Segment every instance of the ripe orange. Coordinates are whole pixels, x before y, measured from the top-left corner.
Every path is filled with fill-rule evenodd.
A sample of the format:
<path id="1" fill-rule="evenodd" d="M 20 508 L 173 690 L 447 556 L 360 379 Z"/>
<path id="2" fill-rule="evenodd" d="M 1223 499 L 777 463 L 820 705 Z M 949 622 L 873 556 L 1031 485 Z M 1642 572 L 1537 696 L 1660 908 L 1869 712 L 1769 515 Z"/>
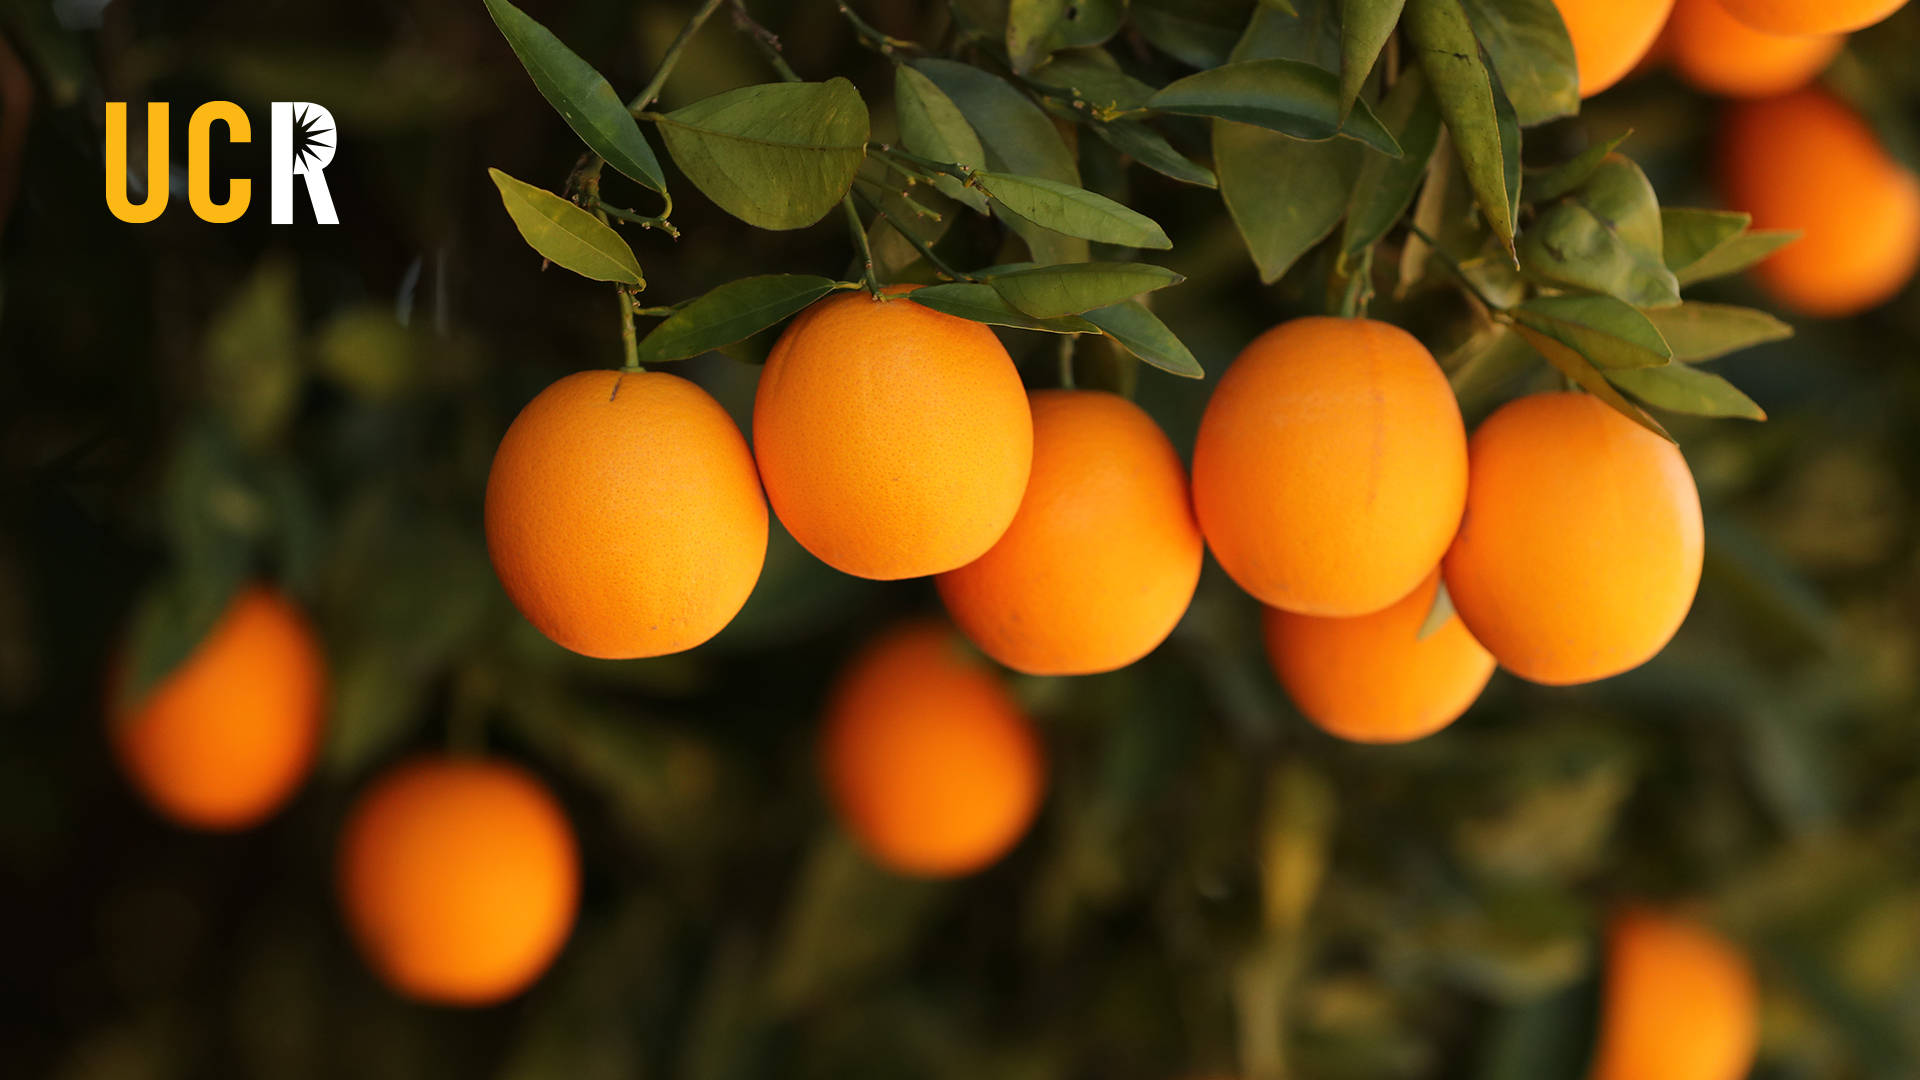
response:
<path id="1" fill-rule="evenodd" d="M 1600 1031 L 1590 1080 L 1739 1080 L 1749 1073 L 1757 1045 L 1757 991 L 1751 967 L 1738 950 L 1708 929 L 1688 920 L 1641 911 L 1629 911 L 1615 918 L 1609 928 Z"/>
<path id="2" fill-rule="evenodd" d="M 1437 568 L 1419 588 L 1380 612 L 1352 618 L 1330 618 L 1292 614 L 1268 607 L 1265 613 L 1266 648 L 1275 673 L 1302 714 L 1326 732 L 1358 743 L 1400 743 L 1423 737 L 1451 724 L 1476 700 L 1494 671 L 1494 660 L 1454 615 L 1425 639 L 1418 637 L 1440 586 Z"/>
<path id="3" fill-rule="evenodd" d="M 1920 262 L 1920 179 L 1889 156 L 1861 117 L 1826 91 L 1811 87 L 1783 97 L 1737 104 L 1730 109 L 1721 135 L 1719 175 L 1723 198 L 1731 208 L 1751 213 L 1755 228 L 1801 230 L 1802 235 L 1755 268 L 1759 283 L 1780 302 L 1810 316 L 1838 317 L 1858 313 L 1887 301 L 1904 287 Z"/>
<path id="4" fill-rule="evenodd" d="M 1224 374 L 1205 410 L 1193 454 L 1193 501 L 1205 537 L 1223 568 L 1243 589 L 1270 606 L 1309 615 L 1354 616 L 1381 610 L 1418 586 L 1444 552 L 1460 520 L 1467 487 L 1466 442 L 1459 408 L 1446 379 L 1426 348 L 1400 328 L 1372 320 L 1311 317 L 1283 323 L 1250 342 Z"/>
<path id="5" fill-rule="evenodd" d="M 901 874 L 930 877 L 958 876 L 981 868 L 1002 856 L 1027 829 L 1037 810 L 1045 782 L 1043 752 L 1026 716 L 997 676 L 973 658 L 949 627 L 929 619 L 894 628 L 866 647 L 842 675 L 827 708 L 821 760 L 827 790 L 842 820 L 873 859 Z"/>
<path id="6" fill-rule="evenodd" d="M 896 298 L 877 300 L 860 291 L 837 293 L 816 303 L 792 322 L 775 345 L 760 377 L 752 422 L 755 451 L 773 509 L 794 537 L 813 554 L 846 574 L 885 580 L 926 576 L 974 561 L 1001 537 L 1019 506 L 1032 459 L 1032 426 L 1026 394 L 1009 355 L 989 328 L 897 298 L 911 286 L 888 289 Z"/>
<path id="7" fill-rule="evenodd" d="M 1444 562 L 1445 579 L 1459 617 L 1503 667 L 1533 682 L 1560 685 L 1596 680 L 1634 668 L 1656 654 L 1676 632 L 1690 608 L 1703 568 L 1703 523 L 1696 487 L 1680 450 L 1587 394 L 1546 393 L 1521 398 L 1501 407 L 1478 428 L 1470 444 L 1471 476 L 1465 518 Z"/>
<path id="8" fill-rule="evenodd" d="M 1844 45 L 1844 35 L 1783 35 L 1755 29 L 1731 16 L 1718 0 L 1677 0 L 1663 38 L 1666 54 L 1681 77 L 1697 89 L 1722 96 L 1745 98 L 1781 94 L 1803 87 L 1822 71 Z"/>
<path id="9" fill-rule="evenodd" d="M 488 547 L 498 578 L 522 614 L 553 641 L 583 655 L 611 659 L 659 656 L 692 648 L 712 638 L 740 611 L 760 575 L 767 547 L 768 514 L 751 454 L 732 418 L 705 391 L 689 381 L 663 373 L 588 371 L 561 378 L 532 400 L 510 426 L 495 455 L 486 491 L 485 522 Z"/>
<path id="10" fill-rule="evenodd" d="M 374 783 L 353 808 L 340 839 L 338 874 L 340 898 L 349 929 L 370 966 L 398 992 L 423 1001 L 461 1005 L 488 1005 L 519 993 L 548 967 L 568 937 L 575 918 L 579 888 L 579 860 L 573 831 L 559 804 L 540 781 L 516 765 L 496 760 L 425 757 L 393 769 Z"/>
<path id="11" fill-rule="evenodd" d="M 1613 86 L 1629 73 L 1654 46 L 1673 6 L 1674 0 L 1554 0 L 1574 49 L 1581 97 L 1591 97 Z"/>
<path id="12" fill-rule="evenodd" d="M 117 703 L 110 709 L 109 738 L 121 767 L 147 801 L 165 816 L 183 825 L 216 830 L 240 829 L 258 823 L 283 805 L 310 771 L 322 728 L 327 680 L 321 648 L 305 616 L 287 597 L 270 588 L 254 584 L 237 593 L 210 632 L 187 659 L 130 707 Z"/>
<path id="13" fill-rule="evenodd" d="M 1031 477 L 1016 517 L 998 542 L 979 559 L 937 577 L 939 593 L 960 629 L 991 657 L 1017 670 L 1045 676 L 1111 671 L 1140 659 L 1165 639 L 1186 611 L 1199 580 L 1204 544 L 1192 512 L 1185 469 L 1168 439 L 1144 411 L 1120 396 L 1094 391 L 1042 391 L 1032 395 L 1034 446 Z"/>
<path id="14" fill-rule="evenodd" d="M 1839 33 L 1863 28 L 1881 21 L 1905 5 L 1908 0 L 1718 0 L 1734 17 L 1752 27 L 1772 33 L 1805 35 Z"/>

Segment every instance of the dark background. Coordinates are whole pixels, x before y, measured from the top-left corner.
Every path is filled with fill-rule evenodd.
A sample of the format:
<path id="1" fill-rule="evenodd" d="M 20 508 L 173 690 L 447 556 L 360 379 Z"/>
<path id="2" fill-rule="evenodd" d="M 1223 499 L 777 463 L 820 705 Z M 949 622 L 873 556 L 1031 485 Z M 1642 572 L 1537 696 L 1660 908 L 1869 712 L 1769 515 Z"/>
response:
<path id="1" fill-rule="evenodd" d="M 1497 674 L 1481 703 L 1447 732 L 1398 749 L 1336 743 L 1291 712 L 1259 654 L 1256 607 L 1212 568 L 1175 638 L 1135 669 L 1085 680 L 1014 679 L 1047 739 L 1054 770 L 1042 820 L 1003 864 L 954 885 L 910 884 L 867 865 L 831 824 L 812 775 L 813 717 L 835 667 L 861 639 L 900 615 L 938 605 L 925 583 L 879 585 L 833 575 L 779 532 L 748 610 L 712 645 L 657 662 L 596 663 L 569 656 L 523 624 L 491 578 L 480 531 L 480 498 L 492 447 L 518 407 L 556 376 L 620 361 L 611 290 L 539 265 L 504 215 L 486 166 L 557 189 L 580 150 L 474 1 L 41 4 L 0 6 L 0 28 L 33 89 L 23 154 L 11 89 L 1 159 L 0 434 L 0 1074 L 63 1077 L 1164 1077 L 1230 1069 L 1241 1045 L 1283 1036 L 1304 1078 L 1572 1076 L 1590 1023 L 1597 927 L 1618 901 L 1677 903 L 1713 917 L 1755 957 L 1766 996 L 1762 1078 L 1920 1076 L 1920 569 L 1915 543 L 1920 297 L 1748 352 L 1718 366 L 1771 413 L 1770 423 L 1673 421 L 1708 512 L 1707 575 L 1687 627 L 1653 664 L 1592 687 L 1549 691 Z M 475 1013 L 411 1006 L 381 988 L 352 955 L 331 901 L 332 843 L 345 806 L 371 774 L 474 727 L 561 792 L 583 841 L 587 885 L 580 925 L 554 970 L 522 999 Z M 103 739 L 103 668 L 143 590 L 204 562 L 237 559 L 301 597 L 325 636 L 335 685 L 320 769 L 291 806 L 262 828 L 229 837 L 188 833 L 156 820 L 113 772 Z M 215 167 L 255 178 L 254 209 L 230 226 L 194 219 L 181 186 L 157 223 L 118 223 L 101 198 L 101 101 L 173 101 L 177 170 L 193 106 L 223 97 L 248 108 L 256 140 Z M 1185 282 L 1157 306 L 1213 373 L 1254 333 L 1319 301 L 1295 277 L 1263 289 L 1214 194 L 1134 169 L 1126 196 L 1167 226 Z M 681 181 L 677 240 L 629 229 L 656 304 L 753 272 L 847 273 L 850 246 L 837 215 L 806 231 L 765 234 L 725 217 Z M 1658 74 L 1632 79 L 1538 142 L 1571 146 L 1622 129 L 1668 204 L 1711 205 L 1706 154 L 1718 106 Z M 267 225 L 267 101 L 320 101 L 342 125 L 328 179 L 342 225 Z M 631 95 L 688 13 L 685 2 L 528 2 L 527 9 Z M 860 48 L 826 0 L 753 3 L 804 77 L 852 76 L 886 129 L 887 63 Z M 1871 87 L 1892 132 L 1912 117 L 1920 20 L 1912 10 L 1854 39 L 1839 74 Z M 667 107 L 770 76 L 721 13 L 666 84 Z M 1137 394 L 1185 454 L 1209 386 L 1145 371 Z M 1261 905 L 1264 865 L 1308 866 L 1304 931 L 1280 934 Z M 744 420 L 756 368 L 712 355 L 683 365 Z M 890 33 L 940 41 L 940 4 L 877 0 L 859 7 Z M 1469 420 L 1548 376 L 1538 362 L 1462 391 Z M 1053 339 L 1009 335 L 1032 385 L 1052 384 Z M 653 213 L 653 200 L 608 172 L 609 200 Z M 1739 280 L 1702 295 L 1759 303 Z"/>

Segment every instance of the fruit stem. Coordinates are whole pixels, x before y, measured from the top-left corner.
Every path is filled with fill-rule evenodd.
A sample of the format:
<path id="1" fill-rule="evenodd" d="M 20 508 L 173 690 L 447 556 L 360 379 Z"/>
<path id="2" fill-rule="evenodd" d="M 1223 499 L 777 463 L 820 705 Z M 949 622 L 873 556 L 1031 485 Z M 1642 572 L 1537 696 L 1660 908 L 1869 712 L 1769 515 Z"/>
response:
<path id="1" fill-rule="evenodd" d="M 848 220 L 850 230 L 856 243 L 864 271 L 863 280 L 868 291 L 877 298 L 880 294 L 880 286 L 876 273 L 875 265 L 865 226 L 854 203 L 852 193 L 843 197 L 842 203 Z M 901 235 L 906 235 L 903 229 Z"/>
<path id="2" fill-rule="evenodd" d="M 925 258 L 939 271 L 955 281 L 975 282 L 979 280 L 976 276 L 954 269 L 933 251 L 931 246 L 907 228 L 878 201 L 864 193 L 859 193 L 858 198 L 884 219 Z"/>
<path id="3" fill-rule="evenodd" d="M 639 362 L 637 338 L 634 319 L 635 309 L 634 295 L 631 289 L 625 286 L 616 286 L 616 293 L 620 309 L 622 340 L 624 352 L 623 371 L 638 372 L 644 370 Z"/>
<path id="4" fill-rule="evenodd" d="M 725 0 L 705 0 L 682 28 L 663 55 L 651 80 L 639 94 L 628 103 L 629 111 L 635 114 L 642 112 L 653 102 L 660 92 L 690 39 Z"/>
<path id="5" fill-rule="evenodd" d="M 924 50 L 917 42 L 893 37 L 879 30 L 859 17 L 846 0 L 834 0 L 840 12 L 848 20 L 861 43 L 890 58 L 898 51 L 920 52 Z"/>
<path id="6" fill-rule="evenodd" d="M 1076 388 L 1074 369 L 1074 358 L 1078 335 L 1074 334 L 1059 335 L 1058 354 L 1059 378 L 1062 389 L 1072 390 Z"/>

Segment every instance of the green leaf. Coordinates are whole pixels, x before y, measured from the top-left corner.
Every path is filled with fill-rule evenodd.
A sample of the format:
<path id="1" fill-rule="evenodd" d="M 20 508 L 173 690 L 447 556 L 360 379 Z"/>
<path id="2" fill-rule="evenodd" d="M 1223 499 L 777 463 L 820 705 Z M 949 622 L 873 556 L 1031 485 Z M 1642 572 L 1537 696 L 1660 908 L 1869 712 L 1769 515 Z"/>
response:
<path id="1" fill-rule="evenodd" d="M 1520 254 L 1527 273 L 1549 282 L 1605 293 L 1639 307 L 1668 307 L 1679 302 L 1679 283 L 1664 262 L 1662 218 L 1652 186 L 1632 161 L 1616 153 L 1601 163 L 1587 183 L 1544 211 L 1522 237 Z"/>
<path id="2" fill-rule="evenodd" d="M 298 407 L 304 376 L 303 346 L 295 265 L 290 259 L 276 255 L 263 258 L 208 322 L 203 347 L 204 392 L 214 411 L 244 443 L 257 447 L 270 446 L 279 440 Z"/>
<path id="3" fill-rule="evenodd" d="M 1127 0 L 1072 0 L 1070 17 L 1055 23 L 1051 45 L 1054 50 L 1097 46 L 1111 39 L 1124 22 L 1127 10 Z"/>
<path id="4" fill-rule="evenodd" d="M 1751 222 L 1751 216 L 1743 212 L 1680 207 L 1661 209 L 1664 263 L 1677 274 L 1696 263 L 1722 245 L 1746 231 Z"/>
<path id="5" fill-rule="evenodd" d="M 1141 303 L 1131 300 L 1086 312 L 1084 318 L 1142 361 L 1176 376 L 1199 379 L 1205 377 L 1202 368 L 1191 352 L 1163 322 Z"/>
<path id="6" fill-rule="evenodd" d="M 1463 0 L 1469 21 L 1514 109 L 1520 126 L 1529 127 L 1578 113 L 1580 100 L 1574 50 L 1565 25 L 1553 0 Z"/>
<path id="7" fill-rule="evenodd" d="M 1764 311 L 1728 305 L 1689 301 L 1673 307 L 1644 312 L 1670 347 L 1675 360 L 1687 362 L 1707 361 L 1757 344 L 1789 338 L 1794 333 L 1790 326 Z"/>
<path id="8" fill-rule="evenodd" d="M 1391 134 L 1364 102 L 1357 102 L 1343 125 L 1337 76 L 1312 64 L 1284 59 L 1240 61 L 1189 76 L 1160 89 L 1147 102 L 1149 108 L 1162 112 L 1216 118 L 1254 125 L 1305 140 L 1321 140 L 1344 134 L 1393 157 L 1402 152 Z"/>
<path id="9" fill-rule="evenodd" d="M 1682 286 L 1739 273 L 1762 261 L 1779 249 L 1801 237 L 1799 230 L 1758 230 L 1745 232 L 1723 244 L 1675 275 Z"/>
<path id="10" fill-rule="evenodd" d="M 1142 263 L 1090 262 L 1020 270 L 992 277 L 989 282 L 1015 309 L 1039 319 L 1081 314 L 1095 308 L 1111 306 L 1138 295 L 1179 283 L 1185 278 L 1169 269 Z"/>
<path id="11" fill-rule="evenodd" d="M 1051 50 L 1056 28 L 1068 11 L 1070 0 L 1009 0 L 1005 47 L 1014 73 L 1023 75 L 1046 59 Z"/>
<path id="12" fill-rule="evenodd" d="M 1032 84 L 1075 97 L 1092 108 L 1096 114 L 1141 108 L 1155 92 L 1155 88 L 1125 73 L 1104 50 L 1080 50 L 1054 56 L 1027 80 Z"/>
<path id="13" fill-rule="evenodd" d="M 963 165 L 976 170 L 986 169 L 985 152 L 978 136 L 951 98 L 923 73 L 908 65 L 898 65 L 895 70 L 896 108 L 902 144 L 909 152 L 938 161 Z M 965 203 L 979 212 L 986 213 L 987 201 L 983 194 L 951 176 L 942 175 L 935 178 L 934 185 L 942 194 Z"/>
<path id="14" fill-rule="evenodd" d="M 1004 80 L 969 64 L 939 59 L 921 59 L 911 65 L 938 86 L 960 110 L 982 141 L 989 169 L 1079 185 L 1080 179 L 1076 162 L 1051 119 L 1025 95 Z"/>
<path id="15" fill-rule="evenodd" d="M 918 288 L 907 297 L 924 307 L 975 322 L 1055 333 L 1100 333 L 1100 328 L 1084 318 L 1073 316 L 1050 319 L 1038 319 L 1018 311 L 989 283 L 954 282 Z"/>
<path id="16" fill-rule="evenodd" d="M 1628 129 L 1608 140 L 1591 145 L 1570 160 L 1552 168 L 1543 170 L 1534 178 L 1528 181 L 1528 193 L 1533 202 L 1543 204 L 1558 198 L 1586 183 L 1604 160 L 1633 133 Z"/>
<path id="17" fill-rule="evenodd" d="M 1438 584 L 1435 595 L 1425 618 L 1416 635 L 1416 640 L 1425 640 L 1436 633 L 1455 617 L 1456 611 L 1443 578 Z"/>
<path id="18" fill-rule="evenodd" d="M 1363 151 L 1349 140 L 1306 142 L 1257 128 L 1222 121 L 1214 123 L 1213 151 L 1222 197 L 1265 283 L 1277 281 L 1304 253 L 1331 233 L 1345 212 Z"/>
<path id="19" fill-rule="evenodd" d="M 1225 63 L 1255 7 L 1255 0 L 1132 0 L 1131 13 L 1134 26 L 1148 42 L 1187 65 L 1198 68 L 1209 68 Z"/>
<path id="20" fill-rule="evenodd" d="M 1512 252 L 1517 218 L 1514 212 L 1520 163 L 1517 122 L 1510 126 L 1503 113 L 1512 113 L 1484 58 L 1460 0 L 1408 0 L 1402 24 L 1419 62 L 1434 89 L 1440 111 L 1471 188 L 1497 238 Z"/>
<path id="21" fill-rule="evenodd" d="M 1646 403 L 1671 412 L 1710 417 L 1731 417 L 1762 421 L 1766 419 L 1764 411 L 1741 391 L 1719 375 L 1686 365 L 1671 365 L 1666 367 L 1635 370 L 1606 372 L 1608 379 Z"/>
<path id="22" fill-rule="evenodd" d="M 215 625 L 245 581 L 247 568 L 242 558 L 225 563 L 180 571 L 147 589 L 136 606 L 129 625 L 123 681 L 117 687 L 116 699 L 122 707 L 136 706 L 161 681 L 189 659 Z"/>
<path id="23" fill-rule="evenodd" d="M 1361 88 L 1401 16 L 1405 0 L 1340 0 L 1341 58 L 1339 97 L 1342 118 L 1356 102 Z"/>
<path id="24" fill-rule="evenodd" d="M 1432 159 L 1441 130 L 1438 108 L 1419 68 L 1406 71 L 1380 106 L 1380 118 L 1392 130 L 1404 153 L 1398 159 L 1377 155 L 1364 156 L 1349 199 L 1341 244 L 1344 257 L 1352 258 L 1381 239 L 1406 212 Z"/>
<path id="25" fill-rule="evenodd" d="M 557 195 L 514 178 L 495 168 L 489 168 L 489 173 L 500 192 L 504 206 L 525 240 L 548 261 L 588 278 L 644 287 L 642 270 L 628 244 L 614 230 L 583 209 Z"/>
<path id="26" fill-rule="evenodd" d="M 981 172 L 976 181 L 994 199 L 1023 220 L 1067 236 L 1123 246 L 1164 249 L 1173 245 L 1157 223 L 1117 202 L 1077 187 L 1038 177 Z"/>
<path id="27" fill-rule="evenodd" d="M 605 78 L 543 26 L 506 0 L 483 0 L 495 22 L 539 90 L 587 146 L 618 171 L 653 191 L 664 193 L 666 189 L 659 162 L 631 113 Z"/>
<path id="28" fill-rule="evenodd" d="M 1178 151 L 1161 135 L 1143 123 L 1131 121 L 1090 125 L 1093 131 L 1117 150 L 1131 157 L 1140 164 L 1174 180 L 1211 188 L 1219 186 L 1214 171 L 1192 161 Z"/>
<path id="29" fill-rule="evenodd" d="M 692 357 L 744 339 L 797 313 L 835 288 L 834 280 L 820 276 L 775 274 L 743 278 L 720 286 L 677 309 L 640 342 L 639 359 L 644 365 Z"/>
<path id="30" fill-rule="evenodd" d="M 1607 296 L 1538 296 L 1515 309 L 1513 314 L 1520 326 L 1549 336 L 1574 349 L 1597 366 L 1611 370 L 1667 365 L 1673 353 L 1648 316 L 1634 307 Z"/>
<path id="31" fill-rule="evenodd" d="M 745 87 L 715 95 L 656 118 L 672 158 L 702 192 L 728 213 L 756 227 L 772 230 L 797 229 L 816 223 L 844 197 L 865 155 L 869 126 L 867 108 L 852 84 L 842 77 L 822 83 L 775 83 Z"/>

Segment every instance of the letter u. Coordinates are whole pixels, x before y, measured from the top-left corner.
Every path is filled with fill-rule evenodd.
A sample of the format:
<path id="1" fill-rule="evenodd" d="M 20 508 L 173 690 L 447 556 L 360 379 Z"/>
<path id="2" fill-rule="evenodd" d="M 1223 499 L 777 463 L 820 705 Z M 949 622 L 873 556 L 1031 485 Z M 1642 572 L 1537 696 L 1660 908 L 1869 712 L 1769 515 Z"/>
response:
<path id="1" fill-rule="evenodd" d="M 127 102 L 106 102 L 105 108 L 105 194 L 109 210 L 116 218 L 129 223 L 147 223 L 159 217 L 168 203 L 170 163 L 169 104 L 164 102 L 153 102 L 148 104 L 148 143 L 146 188 L 144 201 L 136 205 L 128 199 L 127 132 Z"/>

